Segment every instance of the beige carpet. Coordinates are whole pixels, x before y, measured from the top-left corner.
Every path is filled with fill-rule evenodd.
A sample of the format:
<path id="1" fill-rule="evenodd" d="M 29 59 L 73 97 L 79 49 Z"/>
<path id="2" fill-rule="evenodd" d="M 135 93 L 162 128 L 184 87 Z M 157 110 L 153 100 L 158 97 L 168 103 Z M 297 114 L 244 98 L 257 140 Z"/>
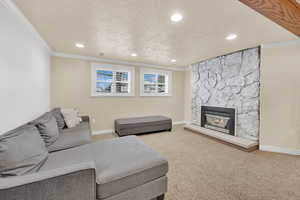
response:
<path id="1" fill-rule="evenodd" d="M 166 200 L 300 200 L 300 157 L 257 151 L 249 153 L 238 150 L 198 134 L 183 130 L 182 126 L 176 126 L 172 132 L 164 132 L 139 136 L 139 138 L 168 158 L 170 167 L 168 175 L 169 180 L 168 189 Z M 115 137 L 113 134 L 95 136 L 95 139 L 107 139 Z"/>

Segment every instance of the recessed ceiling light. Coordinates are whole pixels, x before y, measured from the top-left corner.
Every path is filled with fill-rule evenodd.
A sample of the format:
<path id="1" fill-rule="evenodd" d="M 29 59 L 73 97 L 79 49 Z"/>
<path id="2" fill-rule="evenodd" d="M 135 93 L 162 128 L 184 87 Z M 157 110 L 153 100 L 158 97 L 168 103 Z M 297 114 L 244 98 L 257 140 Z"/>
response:
<path id="1" fill-rule="evenodd" d="M 172 20 L 170 21 L 177 22 L 178 22 L 182 20 L 183 18 L 182 14 L 178 13 L 176 13 L 172 15 L 170 19 Z"/>
<path id="2" fill-rule="evenodd" d="M 171 61 L 172 63 L 176 63 L 178 61 L 176 59 L 172 59 Z"/>
<path id="3" fill-rule="evenodd" d="M 79 48 L 84 48 L 85 46 L 85 45 L 80 43 L 76 43 L 75 46 Z"/>
<path id="4" fill-rule="evenodd" d="M 136 53 L 132 53 L 131 56 L 133 57 L 137 57 L 137 54 Z"/>
<path id="5" fill-rule="evenodd" d="M 237 35 L 235 34 L 230 34 L 225 38 L 228 40 L 233 40 L 237 38 Z"/>

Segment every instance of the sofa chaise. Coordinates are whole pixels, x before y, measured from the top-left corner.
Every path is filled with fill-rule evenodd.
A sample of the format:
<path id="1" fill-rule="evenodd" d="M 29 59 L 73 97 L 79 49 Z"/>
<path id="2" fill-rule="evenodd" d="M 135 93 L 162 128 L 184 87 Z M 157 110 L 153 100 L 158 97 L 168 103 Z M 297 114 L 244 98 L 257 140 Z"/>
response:
<path id="1" fill-rule="evenodd" d="M 88 116 L 83 118 L 82 122 L 74 128 L 62 130 L 58 138 L 53 144 L 48 147 L 49 154 L 41 167 L 37 171 L 18 176 L 0 177 L 0 199 L 3 200 L 106 200 L 160 200 L 164 199 L 164 195 L 167 191 L 167 180 L 168 164 L 167 160 L 154 150 L 143 143 L 135 136 L 129 136 L 107 140 L 92 142 Z M 4 144 L 0 137 L 0 151 Z M 13 131 L 23 129 L 21 127 Z"/>

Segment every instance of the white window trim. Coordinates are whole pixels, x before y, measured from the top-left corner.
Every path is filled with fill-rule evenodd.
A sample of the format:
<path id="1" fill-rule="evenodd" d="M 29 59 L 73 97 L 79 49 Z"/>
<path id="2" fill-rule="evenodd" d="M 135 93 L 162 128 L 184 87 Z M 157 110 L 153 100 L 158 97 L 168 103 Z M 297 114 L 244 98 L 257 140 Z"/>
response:
<path id="1" fill-rule="evenodd" d="M 172 96 L 172 71 L 160 70 L 144 68 L 141 68 L 140 71 L 140 96 L 150 96 L 148 97 L 154 96 L 152 97 L 159 96 Z M 168 89 L 168 93 L 145 93 L 144 90 L 144 74 L 159 74 L 168 76 L 168 81 L 167 85 Z"/>
<path id="2" fill-rule="evenodd" d="M 122 97 L 135 96 L 135 68 L 133 67 L 117 65 L 107 64 L 96 63 L 92 63 L 91 66 L 91 96 L 94 97 Z M 97 93 L 96 90 L 96 70 L 107 70 L 124 72 L 128 72 L 128 77 L 129 85 L 128 85 L 130 92 L 128 93 Z"/>

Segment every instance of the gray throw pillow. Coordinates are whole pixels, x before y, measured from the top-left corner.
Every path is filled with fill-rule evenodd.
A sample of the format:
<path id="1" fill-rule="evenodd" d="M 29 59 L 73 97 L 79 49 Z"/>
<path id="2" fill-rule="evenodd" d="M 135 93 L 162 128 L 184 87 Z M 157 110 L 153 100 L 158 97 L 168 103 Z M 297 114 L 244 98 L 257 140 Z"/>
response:
<path id="1" fill-rule="evenodd" d="M 61 112 L 61 109 L 59 108 L 54 108 L 54 109 L 50 111 L 55 118 L 59 129 L 62 129 L 66 126 L 65 121 Z"/>
<path id="2" fill-rule="evenodd" d="M 53 113 L 47 113 L 32 122 L 38 129 L 42 138 L 43 138 L 46 144 L 46 146 L 50 146 L 52 144 L 58 139 L 59 135 L 59 131 L 55 117 L 51 114 Z"/>
<path id="3" fill-rule="evenodd" d="M 44 142 L 41 137 L 36 127 L 32 125 L 25 125 L 23 126 L 8 132 L 0 136 L 0 177 L 22 175 L 34 172 L 39 170 L 39 169 L 44 163 L 47 159 L 48 155 L 48 152 Z"/>

